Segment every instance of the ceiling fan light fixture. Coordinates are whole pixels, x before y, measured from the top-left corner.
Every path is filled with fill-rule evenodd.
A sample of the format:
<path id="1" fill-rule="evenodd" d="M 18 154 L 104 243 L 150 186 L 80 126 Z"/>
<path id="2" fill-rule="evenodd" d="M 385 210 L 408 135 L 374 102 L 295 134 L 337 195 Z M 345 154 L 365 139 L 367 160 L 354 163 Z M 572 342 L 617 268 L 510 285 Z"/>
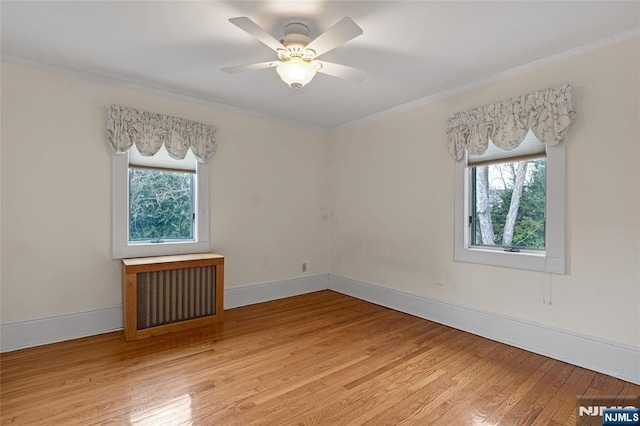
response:
<path id="1" fill-rule="evenodd" d="M 309 27 L 302 22 L 292 22 L 284 26 L 284 36 L 279 40 L 274 37 L 246 16 L 228 19 L 231 23 L 252 36 L 276 52 L 278 61 L 265 62 L 221 69 L 230 74 L 246 71 L 258 70 L 275 67 L 278 75 L 289 86 L 297 90 L 303 87 L 313 79 L 316 72 L 361 83 L 366 76 L 366 72 L 348 66 L 327 62 L 319 62 L 316 58 L 362 34 L 362 30 L 350 17 L 345 17 L 313 40 L 309 36 Z"/>
<path id="2" fill-rule="evenodd" d="M 300 89 L 311 81 L 316 74 L 317 68 L 310 63 L 298 57 L 293 57 L 287 61 L 282 62 L 276 67 L 276 71 L 282 80 L 291 87 L 296 89 Z"/>

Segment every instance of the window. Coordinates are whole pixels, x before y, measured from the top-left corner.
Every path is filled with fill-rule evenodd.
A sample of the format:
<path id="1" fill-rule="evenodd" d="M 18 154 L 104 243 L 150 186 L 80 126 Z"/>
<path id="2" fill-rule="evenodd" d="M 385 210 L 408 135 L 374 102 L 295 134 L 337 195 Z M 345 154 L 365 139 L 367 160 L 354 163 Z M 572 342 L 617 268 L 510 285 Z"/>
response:
<path id="1" fill-rule="evenodd" d="M 516 148 L 510 151 L 502 150 L 491 143 L 485 154 L 473 156 L 466 152 L 466 161 L 456 162 L 455 169 L 455 260 L 468 262 L 560 273 L 564 273 L 564 151 L 563 144 L 547 146 L 539 142 L 530 130 L 524 141 Z"/>
<path id="2" fill-rule="evenodd" d="M 209 250 L 208 235 L 208 166 L 198 162 L 190 150 L 184 160 L 175 160 L 170 157 L 164 146 L 153 157 L 143 157 L 134 146 L 127 153 L 114 156 L 113 169 L 113 202 L 114 206 L 113 243 L 113 257 L 118 258 L 200 252 Z"/>
<path id="3" fill-rule="evenodd" d="M 498 248 L 514 252 L 522 250 L 545 250 L 545 174 L 546 162 L 544 158 L 534 159 L 473 166 L 469 172 L 471 180 L 471 213 L 470 218 L 471 246 Z"/>
<path id="4" fill-rule="evenodd" d="M 130 166 L 129 171 L 129 243 L 138 243 L 142 242 L 163 243 L 169 241 L 194 241 L 193 228 L 195 217 L 194 189 L 195 183 L 192 172 L 186 172 L 148 169 Z"/>

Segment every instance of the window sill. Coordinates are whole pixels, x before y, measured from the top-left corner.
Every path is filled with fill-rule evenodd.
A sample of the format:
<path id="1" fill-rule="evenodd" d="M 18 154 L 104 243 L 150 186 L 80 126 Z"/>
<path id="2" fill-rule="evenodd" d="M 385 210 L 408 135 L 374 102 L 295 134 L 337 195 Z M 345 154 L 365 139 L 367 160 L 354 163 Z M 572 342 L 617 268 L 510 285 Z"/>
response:
<path id="1" fill-rule="evenodd" d="M 545 272 L 560 273 L 564 273 L 564 264 L 563 259 L 550 257 L 548 253 L 523 252 L 508 252 L 490 249 L 472 248 L 455 249 L 454 260 L 456 261 L 481 264 Z"/>
<path id="2" fill-rule="evenodd" d="M 154 243 L 135 243 L 120 247 L 117 250 L 114 246 L 113 258 L 116 259 L 140 257 L 159 256 L 167 255 L 190 254 L 196 253 L 209 252 L 210 249 L 208 241 L 203 241 L 197 242 L 192 241 L 188 242 Z"/>
<path id="3" fill-rule="evenodd" d="M 465 250 L 469 250 L 473 252 L 493 253 L 500 254 L 509 255 L 528 256 L 545 257 L 547 252 L 541 250 L 539 251 L 535 251 L 524 249 L 517 251 L 511 251 L 505 250 L 501 248 L 477 247 L 470 247 Z"/>

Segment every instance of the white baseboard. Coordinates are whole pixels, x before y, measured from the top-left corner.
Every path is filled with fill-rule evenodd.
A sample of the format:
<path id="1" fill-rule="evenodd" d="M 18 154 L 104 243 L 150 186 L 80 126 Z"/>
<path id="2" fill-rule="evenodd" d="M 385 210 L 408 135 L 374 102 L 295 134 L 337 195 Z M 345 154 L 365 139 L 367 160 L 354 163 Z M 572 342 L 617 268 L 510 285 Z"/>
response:
<path id="1" fill-rule="evenodd" d="M 328 288 L 328 274 L 321 274 L 307 277 L 252 285 L 225 289 L 225 296 L 224 303 L 225 309 L 233 308 L 268 301 L 324 290 Z"/>
<path id="2" fill-rule="evenodd" d="M 122 305 L 89 311 L 65 314 L 43 318 L 7 323 L 0 325 L 0 352 L 6 352 L 99 334 L 123 329 L 123 320 Z M 248 305 L 303 294 L 328 289 L 328 274 L 307 277 L 225 289 L 225 309 Z"/>
<path id="3" fill-rule="evenodd" d="M 248 305 L 328 289 L 335 291 L 501 342 L 619 378 L 640 385 L 640 349 L 572 332 L 514 318 L 424 297 L 418 296 L 339 276 L 322 274 L 314 276 L 225 289 L 225 309 Z M 44 318 L 0 324 L 0 353 L 114 331 L 122 329 L 122 305 L 90 311 L 66 314 Z"/>
<path id="4" fill-rule="evenodd" d="M 424 297 L 414 295 L 367 283 L 334 275 L 329 275 L 329 289 L 380 305 L 472 333 L 484 337 L 615 377 L 640 385 L 640 348 L 633 347 L 527 321 Z"/>
<path id="5" fill-rule="evenodd" d="M 122 304 L 111 307 L 83 312 L 65 314 L 49 317 L 8 323 L 0 325 L 0 352 L 5 352 L 94 335 L 123 329 Z"/>

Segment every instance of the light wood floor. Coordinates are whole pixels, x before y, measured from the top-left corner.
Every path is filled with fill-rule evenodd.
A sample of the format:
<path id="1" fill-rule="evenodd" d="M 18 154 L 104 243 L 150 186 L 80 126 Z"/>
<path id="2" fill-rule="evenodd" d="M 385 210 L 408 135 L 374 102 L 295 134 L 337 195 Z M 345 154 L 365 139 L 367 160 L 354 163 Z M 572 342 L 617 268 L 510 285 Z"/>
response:
<path id="1" fill-rule="evenodd" d="M 315 293 L 226 311 L 224 325 L 217 330 L 199 330 L 125 343 L 121 331 L 1 355 L 1 424 L 150 424 L 244 425 L 251 424 L 285 425 L 292 424 L 386 424 L 455 425 L 470 424 L 539 425 L 576 424 L 576 395 L 640 395 L 640 387 L 629 383 L 326 290 Z"/>

